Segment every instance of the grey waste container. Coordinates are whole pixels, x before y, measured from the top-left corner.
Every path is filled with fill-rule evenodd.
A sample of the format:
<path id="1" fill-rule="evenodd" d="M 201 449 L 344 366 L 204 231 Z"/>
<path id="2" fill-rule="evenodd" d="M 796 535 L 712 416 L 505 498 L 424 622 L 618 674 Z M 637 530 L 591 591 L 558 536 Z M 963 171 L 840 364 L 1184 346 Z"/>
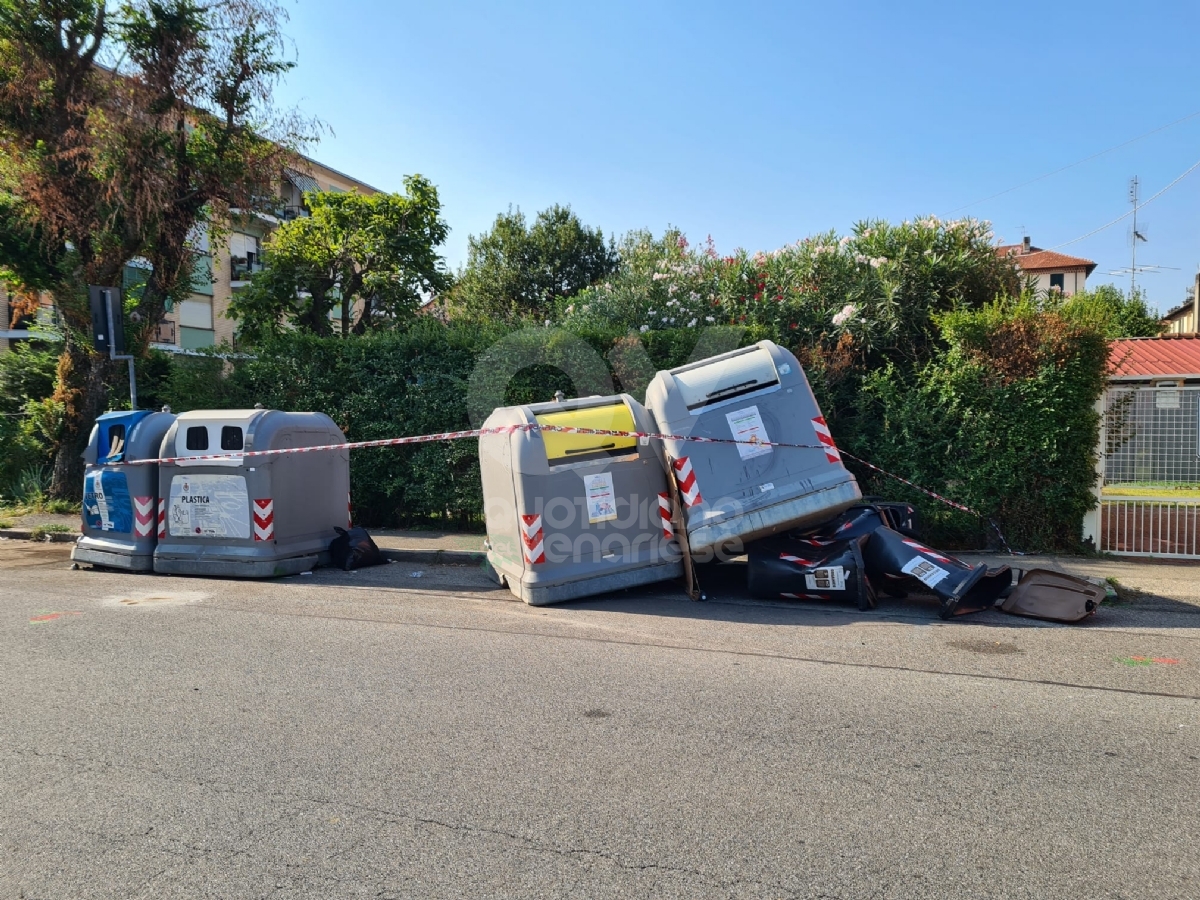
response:
<path id="1" fill-rule="evenodd" d="M 651 443 L 635 438 L 522 430 L 479 438 L 479 449 L 488 537 L 488 564 L 493 577 L 530 605 L 545 605 L 681 576 L 682 560 L 671 526 L 668 487 L 660 457 Z M 483 427 L 536 424 L 623 431 L 648 431 L 651 423 L 645 409 L 627 394 L 502 408 L 493 411 Z"/>
<path id="2" fill-rule="evenodd" d="M 349 523 L 349 453 L 348 449 L 242 458 L 241 451 L 292 449 L 345 443 L 345 436 L 329 417 L 321 413 L 254 409 L 194 411 L 180 414 L 163 440 L 160 458 L 210 456 L 160 463 L 159 490 L 164 513 L 154 560 L 154 571 L 163 573 L 256 578 L 296 574 L 326 562 L 335 527 Z"/>
<path id="3" fill-rule="evenodd" d="M 77 562 L 136 571 L 151 571 L 157 535 L 158 465 L 151 463 L 128 465 L 131 461 L 157 458 L 162 439 L 176 418 L 171 413 L 140 410 L 106 413 L 97 418 L 84 454 L 85 478 L 82 508 L 82 533 L 72 550 L 71 558 Z"/>
<path id="4" fill-rule="evenodd" d="M 646 404 L 658 428 L 665 433 L 687 436 L 811 445 L 818 449 L 775 448 L 767 446 L 665 441 L 665 451 L 679 481 L 686 516 L 688 540 L 693 555 L 703 555 L 722 545 L 740 553 L 740 544 L 788 528 L 830 518 L 862 498 L 856 481 L 844 466 L 799 363 L 791 353 L 767 340 L 755 345 L 657 374 L 647 389 Z"/>

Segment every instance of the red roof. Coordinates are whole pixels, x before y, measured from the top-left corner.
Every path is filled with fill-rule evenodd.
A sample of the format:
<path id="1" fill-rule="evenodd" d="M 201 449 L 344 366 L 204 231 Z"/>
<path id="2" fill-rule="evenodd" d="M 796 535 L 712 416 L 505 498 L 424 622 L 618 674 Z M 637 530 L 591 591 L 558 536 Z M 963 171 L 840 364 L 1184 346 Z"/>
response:
<path id="1" fill-rule="evenodd" d="M 1023 244 L 1001 246 L 997 248 L 998 255 L 1012 257 L 1021 268 L 1028 271 L 1041 271 L 1086 269 L 1088 276 L 1098 265 L 1093 261 L 1047 250 L 1031 247 L 1028 253 L 1024 252 Z"/>
<path id="2" fill-rule="evenodd" d="M 1152 338 L 1136 338 L 1111 341 L 1109 361 L 1110 377 L 1120 379 L 1133 379 L 1159 377 L 1200 377 L 1200 337 L 1189 335 L 1168 335 Z"/>

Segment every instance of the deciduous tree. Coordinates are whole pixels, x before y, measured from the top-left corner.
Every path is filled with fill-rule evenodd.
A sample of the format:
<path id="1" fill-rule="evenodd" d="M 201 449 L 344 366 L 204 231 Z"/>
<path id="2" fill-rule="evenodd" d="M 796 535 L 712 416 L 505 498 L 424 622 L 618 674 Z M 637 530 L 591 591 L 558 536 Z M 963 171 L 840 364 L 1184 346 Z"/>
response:
<path id="1" fill-rule="evenodd" d="M 524 318 L 540 321 L 550 317 L 559 300 L 571 297 L 615 271 L 620 260 L 612 240 L 606 242 L 602 230 L 586 227 L 569 207 L 556 205 L 539 213 L 530 227 L 521 211 L 501 213 L 489 233 L 469 239 L 468 261 L 448 299 L 451 316 L 481 320 L 514 320 Z"/>
<path id="2" fill-rule="evenodd" d="M 234 298 L 229 314 L 240 321 L 239 335 L 251 342 L 287 326 L 322 335 L 331 334 L 331 315 L 339 317 L 343 336 L 393 324 L 411 317 L 423 297 L 448 288 L 450 279 L 438 250 L 448 233 L 435 186 L 420 175 L 405 178 L 406 193 L 365 195 L 347 192 L 312 192 L 305 195 L 310 215 L 284 223 L 265 244 L 264 270 L 256 275 L 250 287 Z"/>
<path id="3" fill-rule="evenodd" d="M 105 408 L 113 364 L 91 350 L 87 284 L 120 285 L 125 266 L 140 258 L 153 267 L 144 287 L 126 300 L 126 335 L 134 355 L 143 354 L 168 302 L 188 294 L 193 259 L 189 238 L 198 222 L 220 224 L 229 208 L 251 206 L 276 177 L 308 127 L 291 114 L 277 115 L 269 105 L 272 86 L 292 65 L 283 58 L 279 28 L 284 14 L 273 0 L 130 0 L 115 6 L 99 0 L 0 0 L 0 231 L 18 237 L 0 242 L 0 267 L 25 288 L 50 290 L 65 340 L 55 397 L 62 410 L 51 493 L 64 497 L 76 496 L 82 475 L 77 459 L 95 416 Z"/>

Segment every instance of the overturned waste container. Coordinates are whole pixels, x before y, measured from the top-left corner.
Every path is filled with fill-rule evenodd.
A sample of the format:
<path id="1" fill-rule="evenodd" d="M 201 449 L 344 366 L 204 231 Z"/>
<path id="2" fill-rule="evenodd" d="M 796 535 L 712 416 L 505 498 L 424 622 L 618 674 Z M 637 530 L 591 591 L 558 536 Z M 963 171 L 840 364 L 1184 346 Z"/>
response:
<path id="1" fill-rule="evenodd" d="M 82 510 L 82 533 L 72 550 L 71 558 L 77 562 L 136 571 L 150 571 L 153 567 L 153 555 L 157 538 L 158 465 L 154 463 L 130 464 L 136 461 L 157 459 L 162 439 L 176 418 L 172 413 L 139 410 L 107 413 L 97 418 L 84 454 L 85 476 Z"/>
<path id="2" fill-rule="evenodd" d="M 673 578 L 682 575 L 682 557 L 674 537 L 666 476 L 656 449 L 647 440 L 634 437 L 542 431 L 534 425 L 625 432 L 652 430 L 646 409 L 625 394 L 500 408 L 484 422 L 484 429 L 515 426 L 510 432 L 480 436 L 479 451 L 487 528 L 489 574 L 530 605 L 544 605 Z"/>
<path id="3" fill-rule="evenodd" d="M 939 616 L 945 620 L 958 615 L 990 609 L 1012 581 L 1011 570 L 1007 565 L 991 569 L 985 564 L 971 565 L 945 553 L 939 552 L 884 525 L 874 529 L 865 546 L 864 557 L 867 574 L 882 592 L 902 595 L 908 587 L 927 590 L 939 600 Z"/>
<path id="4" fill-rule="evenodd" d="M 664 441 L 665 452 L 678 480 L 685 510 L 688 543 L 694 556 L 730 541 L 735 546 L 779 531 L 825 520 L 862 499 L 854 476 L 846 470 L 799 363 L 792 354 L 768 340 L 755 345 L 657 374 L 647 390 L 646 403 L 660 432 L 681 436 L 735 440 L 743 443 L 706 443 L 677 440 Z M 769 446 L 769 442 L 805 445 L 806 449 Z"/>
<path id="5" fill-rule="evenodd" d="M 256 578 L 296 574 L 327 561 L 329 544 L 336 536 L 335 528 L 348 522 L 349 492 L 349 451 L 345 449 L 243 456 L 244 452 L 292 450 L 345 443 L 344 435 L 331 418 L 321 413 L 255 409 L 194 411 L 180 414 L 162 442 L 159 487 L 162 516 L 153 570 L 161 573 Z"/>

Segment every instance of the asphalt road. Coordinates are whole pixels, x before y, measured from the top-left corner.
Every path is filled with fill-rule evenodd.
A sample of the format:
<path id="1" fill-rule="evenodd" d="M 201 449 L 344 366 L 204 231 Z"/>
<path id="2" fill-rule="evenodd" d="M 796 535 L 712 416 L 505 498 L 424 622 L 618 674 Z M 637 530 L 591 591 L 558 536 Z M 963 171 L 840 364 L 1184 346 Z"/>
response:
<path id="1" fill-rule="evenodd" d="M 1083 627 L 1042 626 L 992 613 L 941 624 L 929 604 L 891 602 L 875 613 L 742 602 L 733 584 L 711 583 L 716 602 L 693 604 L 666 589 L 535 610 L 490 587 L 477 570 L 393 565 L 353 574 L 324 571 L 266 584 L 67 570 L 66 545 L 0 547 L 0 898 L 678 897 L 683 898 L 1200 897 L 1200 610 L 1187 604 L 1105 607 Z"/>

